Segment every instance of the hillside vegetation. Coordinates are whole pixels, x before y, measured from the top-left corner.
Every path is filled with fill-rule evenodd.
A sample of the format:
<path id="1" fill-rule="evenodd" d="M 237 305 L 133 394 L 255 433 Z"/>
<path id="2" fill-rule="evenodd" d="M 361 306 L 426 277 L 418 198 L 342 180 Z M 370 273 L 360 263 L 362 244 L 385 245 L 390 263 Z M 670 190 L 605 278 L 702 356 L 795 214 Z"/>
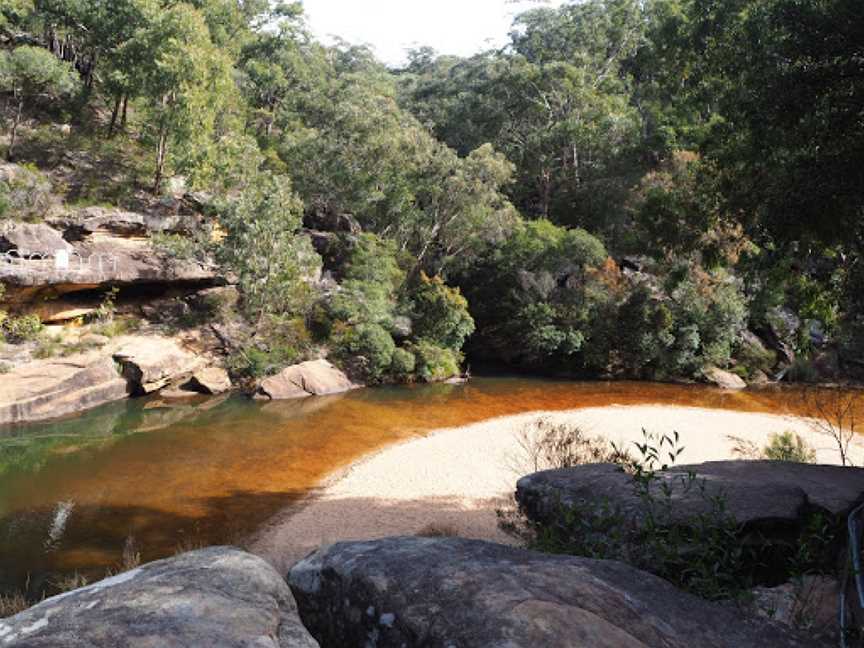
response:
<path id="1" fill-rule="evenodd" d="M 731 370 L 745 378 L 833 379 L 852 376 L 864 366 L 864 33 L 858 0 L 594 0 L 520 14 L 507 47 L 462 60 L 418 48 L 403 69 L 387 69 L 364 46 L 320 44 L 309 34 L 301 4 L 255 0 L 5 0 L 0 7 L 0 111 L 4 151 L 19 171 L 0 180 L 0 222 L 39 222 L 52 210 L 106 205 L 144 213 L 180 187 L 208 198 L 200 230 L 153 241 L 177 257 L 214 258 L 240 289 L 239 310 L 255 332 L 231 361 L 235 373 L 258 376 L 322 351 L 368 382 L 438 380 L 458 373 L 466 354 L 523 368 L 587 376 L 699 379 L 710 366 Z"/>

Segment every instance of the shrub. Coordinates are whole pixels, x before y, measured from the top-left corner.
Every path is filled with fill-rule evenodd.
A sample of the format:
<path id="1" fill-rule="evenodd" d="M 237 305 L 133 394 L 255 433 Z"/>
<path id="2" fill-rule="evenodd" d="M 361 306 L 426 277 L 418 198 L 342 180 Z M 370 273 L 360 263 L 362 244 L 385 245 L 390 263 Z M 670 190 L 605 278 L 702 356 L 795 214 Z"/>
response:
<path id="1" fill-rule="evenodd" d="M 409 346 L 416 359 L 416 376 L 426 382 L 438 382 L 460 374 L 460 367 L 462 360 L 462 354 L 454 350 L 441 347 L 428 340 L 420 339 Z"/>
<path id="2" fill-rule="evenodd" d="M 791 431 L 784 431 L 786 432 L 771 434 L 768 445 L 764 448 L 763 453 L 764 457 L 769 460 L 802 463 L 815 463 L 816 459 L 816 454 L 814 449 L 798 434 Z"/>
<path id="3" fill-rule="evenodd" d="M 30 341 L 35 340 L 43 330 L 43 326 L 39 317 L 35 315 L 27 315 L 13 318 L 8 317 L 0 321 L 0 331 L 7 342 L 14 344 L 18 344 Z"/>
<path id="4" fill-rule="evenodd" d="M 414 333 L 419 337 L 424 338 L 446 348 L 460 350 L 466 338 L 475 331 L 475 323 L 468 310 L 468 302 L 462 295 L 458 288 L 452 288 L 446 285 L 440 277 L 429 278 L 425 273 L 421 273 L 419 285 L 413 293 L 412 300 L 414 319 Z"/>
<path id="5" fill-rule="evenodd" d="M 550 419 L 544 417 L 525 426 L 517 436 L 519 456 L 511 458 L 511 466 L 516 473 L 537 472 L 544 470 L 566 468 L 589 463 L 624 463 L 631 460 L 628 453 L 619 451 L 603 438 L 590 438 L 580 427 L 565 423 L 557 423 Z"/>
<path id="6" fill-rule="evenodd" d="M 377 324 L 361 324 L 355 327 L 347 327 L 337 334 L 336 342 L 339 355 L 347 361 L 353 357 L 353 361 L 366 380 L 373 382 L 379 382 L 391 367 L 396 347 L 391 335 L 381 326 Z"/>
<path id="7" fill-rule="evenodd" d="M 52 205 L 54 198 L 50 180 L 33 165 L 24 165 L 15 168 L 6 178 L 0 181 L 0 218 L 7 218 L 23 221 L 38 221 L 44 217 Z"/>
<path id="8" fill-rule="evenodd" d="M 409 351 L 402 348 L 396 348 L 393 353 L 390 369 L 390 373 L 397 378 L 404 379 L 410 376 L 415 371 L 416 365 L 416 357 Z"/>

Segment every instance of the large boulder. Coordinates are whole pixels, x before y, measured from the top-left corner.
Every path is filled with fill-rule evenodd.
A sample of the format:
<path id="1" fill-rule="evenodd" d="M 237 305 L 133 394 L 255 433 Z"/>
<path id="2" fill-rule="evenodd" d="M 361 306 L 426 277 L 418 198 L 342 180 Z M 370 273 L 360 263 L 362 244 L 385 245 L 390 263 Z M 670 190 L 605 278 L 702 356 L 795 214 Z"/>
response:
<path id="1" fill-rule="evenodd" d="M 148 564 L 77 590 L 48 599 L 28 610 L 0 622 L 0 644 L 24 648 L 156 648 L 213 646 L 223 648 L 312 648 L 318 645 L 300 623 L 293 598 L 285 582 L 274 569 L 261 559 L 233 548 L 215 547 Z"/>
<path id="2" fill-rule="evenodd" d="M 710 383 L 725 390 L 741 390 L 747 387 L 746 382 L 739 376 L 730 372 L 714 367 L 706 367 L 703 371 L 703 377 Z"/>
<path id="3" fill-rule="evenodd" d="M 320 550 L 294 566 L 287 577 L 305 624 L 323 647 L 372 646 L 387 648 L 419 647 L 500 648 L 570 647 L 617 648 L 660 646 L 667 648 L 711 647 L 816 646 L 814 642 L 764 621 L 754 621 L 729 606 L 710 603 L 678 590 L 666 581 L 617 562 L 547 555 L 474 540 L 403 537 L 370 542 L 342 543 Z"/>
<path id="4" fill-rule="evenodd" d="M 669 511 L 672 519 L 682 521 L 701 515 L 711 515 L 717 496 L 722 496 L 726 512 L 739 524 L 752 529 L 794 528 L 804 523 L 807 512 L 825 511 L 839 520 L 864 500 L 864 469 L 769 461 L 724 461 L 674 467 L 659 473 L 652 487 L 654 494 L 660 497 L 661 489 L 666 488 L 671 494 Z M 530 520 L 540 524 L 552 524 L 563 510 L 595 505 L 609 505 L 619 510 L 634 524 L 639 524 L 645 506 L 634 487 L 632 478 L 615 464 L 590 464 L 563 469 L 544 471 L 520 479 L 517 485 L 516 497 L 520 507 Z M 689 474 L 697 476 L 695 482 L 690 481 Z"/>
<path id="5" fill-rule="evenodd" d="M 360 387 L 349 379 L 347 375 L 329 362 L 322 359 L 299 364 L 287 368 L 277 375 L 264 379 L 261 383 L 257 392 L 258 396 L 275 400 L 281 400 L 303 398 L 310 396 L 322 396 L 346 392 Z"/>
<path id="6" fill-rule="evenodd" d="M 209 395 L 217 395 L 231 390 L 232 384 L 228 373 L 225 369 L 217 367 L 210 367 L 197 371 L 192 377 L 190 381 L 183 388 Z"/>
<path id="7" fill-rule="evenodd" d="M 111 358 L 92 353 L 65 358 L 37 361 L 19 366 L 0 376 L 0 425 L 49 419 L 75 413 L 113 401 L 127 397 L 127 382 L 119 375 Z"/>
<path id="8" fill-rule="evenodd" d="M 148 394 L 156 391 L 172 383 L 178 383 L 187 379 L 204 366 L 207 361 L 200 356 L 182 349 L 176 340 L 158 336 L 136 336 L 126 339 L 114 354 L 114 359 L 120 363 L 124 376 L 130 383 L 133 393 Z"/>
<path id="9" fill-rule="evenodd" d="M 13 252 L 21 257 L 36 257 L 54 259 L 55 254 L 60 251 L 71 252 L 73 247 L 62 237 L 61 233 L 44 224 L 15 223 L 6 225 L 0 232 L 0 252 L 8 253 Z"/>

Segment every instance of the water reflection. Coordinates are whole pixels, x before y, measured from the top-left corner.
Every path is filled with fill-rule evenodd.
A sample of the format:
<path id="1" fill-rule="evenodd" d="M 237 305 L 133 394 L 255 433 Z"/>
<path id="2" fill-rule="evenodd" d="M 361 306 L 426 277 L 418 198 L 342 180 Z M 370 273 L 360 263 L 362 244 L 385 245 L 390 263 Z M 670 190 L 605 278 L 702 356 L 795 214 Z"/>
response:
<path id="1" fill-rule="evenodd" d="M 155 398 L 113 404 L 74 419 L 38 425 L 0 429 L 0 588 L 29 586 L 32 596 L 51 590 L 51 578 L 75 572 L 96 578 L 120 562 L 127 538 L 133 538 L 145 561 L 172 554 L 177 547 L 237 541 L 282 508 L 304 496 L 332 471 L 389 443 L 440 428 L 467 424 L 488 418 L 534 410 L 656 403 L 778 413 L 800 413 L 798 392 L 776 388 L 732 394 L 705 387 L 638 383 L 577 383 L 542 379 L 497 377 L 480 378 L 465 386 L 443 385 L 366 390 L 339 396 L 298 401 L 258 403 L 239 397 L 172 401 Z"/>

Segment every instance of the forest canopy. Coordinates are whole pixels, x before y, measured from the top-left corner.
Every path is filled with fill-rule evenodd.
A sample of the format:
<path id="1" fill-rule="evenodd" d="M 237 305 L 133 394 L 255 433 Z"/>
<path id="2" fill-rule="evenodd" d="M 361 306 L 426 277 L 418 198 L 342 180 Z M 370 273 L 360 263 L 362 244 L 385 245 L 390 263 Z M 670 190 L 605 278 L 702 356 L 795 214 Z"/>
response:
<path id="1" fill-rule="evenodd" d="M 224 237 L 203 237 L 197 253 L 210 253 L 239 277 L 245 316 L 259 328 L 237 366 L 252 373 L 269 372 L 319 343 L 371 381 L 435 379 L 457 371 L 465 348 L 472 357 L 573 374 L 659 378 L 699 375 L 707 365 L 731 369 L 742 375 L 792 375 L 793 364 L 830 353 L 845 371 L 864 367 L 864 27 L 859 0 L 590 0 L 531 10 L 516 17 L 507 46 L 462 59 L 416 48 L 403 68 L 387 68 L 364 46 L 318 43 L 305 22 L 302 3 L 259 0 L 5 0 L 0 8 L 0 77 L 9 159 L 26 161 L 18 127 L 29 116 L 71 122 L 92 141 L 141 153 L 135 177 L 111 196 L 119 204 L 139 190 L 160 196 L 170 178 L 182 176 L 192 189 L 216 195 L 215 217 Z M 9 188 L 0 186 L 0 217 L 14 217 Z"/>

